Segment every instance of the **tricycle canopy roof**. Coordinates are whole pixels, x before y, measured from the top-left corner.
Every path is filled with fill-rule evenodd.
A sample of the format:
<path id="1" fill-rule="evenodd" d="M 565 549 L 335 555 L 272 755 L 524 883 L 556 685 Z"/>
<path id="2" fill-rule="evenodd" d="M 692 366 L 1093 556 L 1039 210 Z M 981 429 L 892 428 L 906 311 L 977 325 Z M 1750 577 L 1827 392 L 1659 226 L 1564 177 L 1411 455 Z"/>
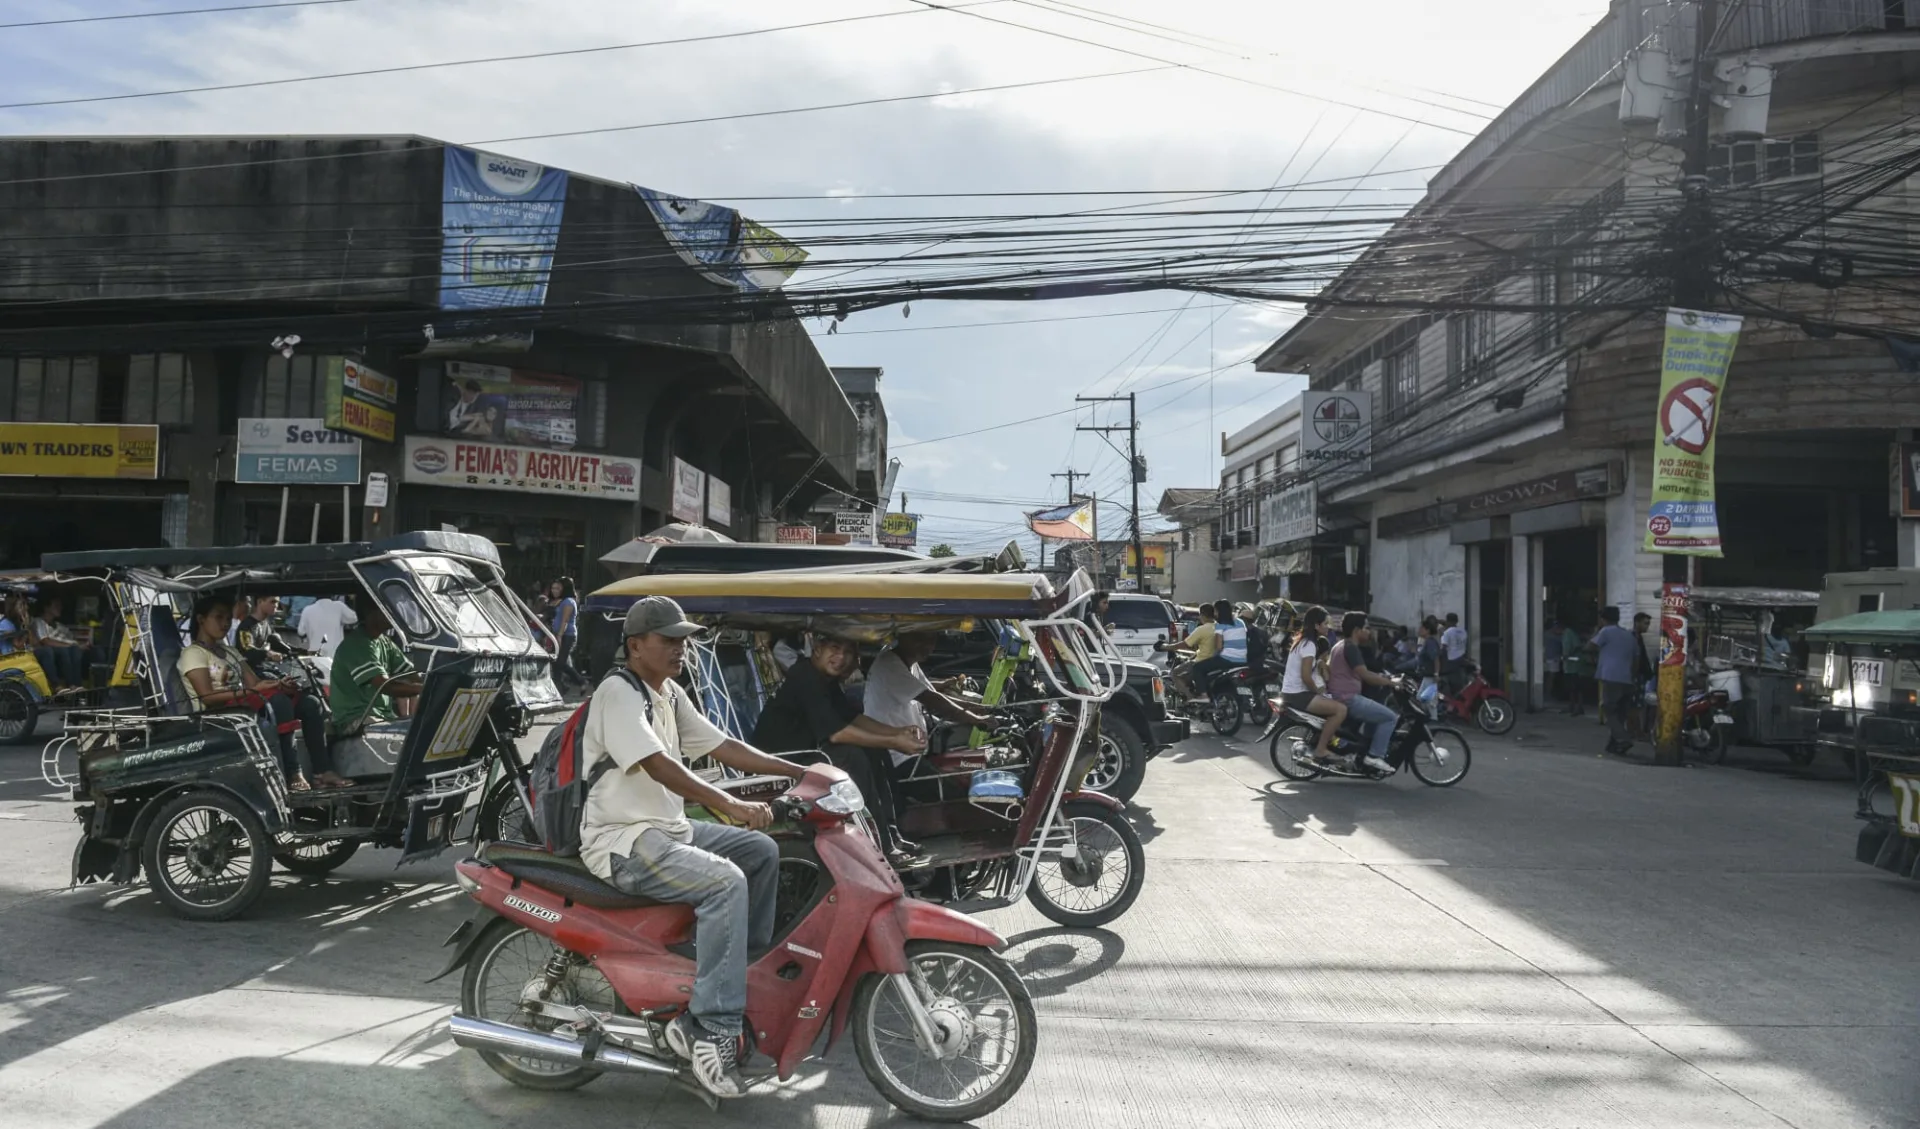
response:
<path id="1" fill-rule="evenodd" d="M 1770 608 L 1783 607 L 1817 607 L 1821 593 L 1813 591 L 1752 587 L 1720 587 L 1696 586 L 1687 593 L 1691 603 L 1706 603 L 1738 607 Z"/>
<path id="2" fill-rule="evenodd" d="M 79 572 L 93 568 L 142 568 L 159 572 L 182 570 L 212 570 L 216 572 L 262 572 L 284 574 L 340 572 L 349 563 L 396 553 L 437 553 L 499 565 L 499 551 L 492 541 L 469 534 L 449 534 L 435 530 L 422 530 L 376 541 L 332 541 L 318 545 L 233 545 L 188 549 L 98 549 L 84 553 L 48 553 L 39 564 L 51 572 Z"/>
<path id="3" fill-rule="evenodd" d="M 975 618 L 1042 620 L 1091 593 L 1091 581 L 1078 572 L 1061 592 L 1038 573 L 839 573 L 798 571 L 707 575 L 651 575 L 619 581 L 589 595 L 587 608 L 605 613 L 621 613 L 640 597 L 660 594 L 677 600 L 687 613 L 737 627 L 774 630 L 802 627 L 835 635 L 873 639 L 906 630 L 934 630 L 955 627 Z"/>
<path id="4" fill-rule="evenodd" d="M 1920 645 L 1920 610 L 1903 610 L 1859 613 L 1820 623 L 1806 629 L 1802 635 L 1810 641 L 1823 642 L 1901 645 Z"/>

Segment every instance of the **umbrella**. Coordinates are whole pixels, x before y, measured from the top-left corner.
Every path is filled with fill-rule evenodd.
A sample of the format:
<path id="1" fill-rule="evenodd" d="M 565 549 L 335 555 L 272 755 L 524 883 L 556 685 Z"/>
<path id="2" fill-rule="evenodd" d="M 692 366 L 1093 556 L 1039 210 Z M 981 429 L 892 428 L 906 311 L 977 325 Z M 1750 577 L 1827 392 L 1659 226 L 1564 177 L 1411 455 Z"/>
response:
<path id="1" fill-rule="evenodd" d="M 717 543 L 735 543 L 733 538 L 698 524 L 675 522 L 661 527 L 635 540 L 656 543 L 708 542 Z"/>
<path id="2" fill-rule="evenodd" d="M 599 558 L 615 576 L 622 579 L 639 573 L 651 560 L 661 545 L 688 542 L 733 543 L 733 539 L 703 526 L 676 522 L 624 543 Z"/>

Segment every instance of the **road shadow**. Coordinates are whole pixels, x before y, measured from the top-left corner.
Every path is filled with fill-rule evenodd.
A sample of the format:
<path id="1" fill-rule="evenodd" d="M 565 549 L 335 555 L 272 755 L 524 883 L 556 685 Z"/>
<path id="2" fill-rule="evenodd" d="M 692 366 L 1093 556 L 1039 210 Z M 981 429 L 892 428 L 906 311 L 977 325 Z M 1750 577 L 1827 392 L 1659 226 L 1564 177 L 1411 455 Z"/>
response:
<path id="1" fill-rule="evenodd" d="M 1004 956 L 1020 975 L 1033 997 L 1038 999 L 1063 994 L 1069 987 L 1086 982 L 1115 967 L 1125 952 L 1126 944 L 1122 937 L 1108 930 L 1055 927 L 1035 930 L 1009 937 Z"/>
<path id="2" fill-rule="evenodd" d="M 1124 815 L 1139 837 L 1143 845 L 1151 842 L 1162 834 L 1164 830 L 1155 817 L 1151 808 L 1139 803 L 1137 799 L 1128 802 Z"/>

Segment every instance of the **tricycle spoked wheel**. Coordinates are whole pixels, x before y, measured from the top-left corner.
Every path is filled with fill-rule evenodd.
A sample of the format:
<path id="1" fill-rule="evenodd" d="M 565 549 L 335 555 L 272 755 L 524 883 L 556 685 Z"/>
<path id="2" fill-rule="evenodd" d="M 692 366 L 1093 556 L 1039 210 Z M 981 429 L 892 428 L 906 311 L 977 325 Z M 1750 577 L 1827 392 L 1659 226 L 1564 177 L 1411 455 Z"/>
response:
<path id="1" fill-rule="evenodd" d="M 1138 733 L 1124 721 L 1113 719 L 1102 722 L 1097 758 L 1081 786 L 1123 801 L 1130 800 L 1142 785 L 1146 766 L 1147 750 Z"/>
<path id="2" fill-rule="evenodd" d="M 322 840 L 300 839 L 283 834 L 277 838 L 272 858 L 292 874 L 314 877 L 327 875 L 345 863 L 355 854 L 360 844 L 358 840 L 346 839 Z"/>
<path id="3" fill-rule="evenodd" d="M 899 980 L 872 973 L 863 978 L 855 993 L 852 1020 L 855 1048 L 866 1076 L 889 1102 L 911 1115 L 928 1121 L 957 1122 L 977 1120 L 1005 1103 L 1023 1084 L 1036 1053 L 1037 1025 L 1029 993 L 1017 973 L 997 954 L 978 946 L 941 941 L 913 941 L 906 944 L 909 971 L 941 1041 L 932 1049 L 919 1044 Z"/>
<path id="4" fill-rule="evenodd" d="M 0 744 L 27 744 L 33 739 L 37 725 L 39 707 L 31 691 L 16 679 L 0 680 Z"/>
<path id="5" fill-rule="evenodd" d="M 475 837 L 483 841 L 539 844 L 542 840 L 512 778 L 508 776 L 498 781 L 482 803 L 476 825 Z"/>
<path id="6" fill-rule="evenodd" d="M 1243 710 L 1237 694 L 1232 689 L 1216 692 L 1211 697 L 1209 714 L 1211 724 L 1216 733 L 1223 737 L 1231 737 L 1240 729 L 1243 718 Z"/>
<path id="7" fill-rule="evenodd" d="M 185 793 L 166 803 L 151 822 L 143 847 L 145 870 L 153 890 L 174 914 L 192 921 L 224 921 L 241 914 L 260 896 L 269 882 L 271 866 L 271 841 L 258 815 L 229 793 L 208 790 Z"/>
<path id="8" fill-rule="evenodd" d="M 1270 742 L 1269 753 L 1274 769 L 1286 778 L 1296 781 L 1310 781 L 1322 775 L 1319 768 L 1313 764 L 1312 757 L 1318 741 L 1318 733 L 1306 725 L 1294 724 L 1277 730 Z"/>
<path id="9" fill-rule="evenodd" d="M 1061 805 L 1061 821 L 1073 832 L 1075 844 L 1072 857 L 1062 857 L 1056 842 L 1041 853 L 1028 892 L 1029 901 L 1045 916 L 1061 925 L 1084 928 L 1102 926 L 1120 917 L 1136 899 L 1144 882 L 1144 852 L 1137 832 L 1120 813 L 1095 802 L 1077 801 Z"/>
<path id="10" fill-rule="evenodd" d="M 1501 735 L 1512 729 L 1516 721 L 1517 715 L 1509 699 L 1489 697 L 1481 700 L 1476 708 L 1474 716 L 1479 728 L 1492 735 Z"/>
<path id="11" fill-rule="evenodd" d="M 1445 727 L 1429 727 L 1427 738 L 1413 747 L 1409 766 L 1415 776 L 1428 786 L 1449 787 L 1464 779 L 1470 768 L 1471 754 L 1469 745 L 1461 731 Z"/>
<path id="12" fill-rule="evenodd" d="M 564 1038 L 576 1037 L 563 1019 L 533 1013 L 529 1001 L 541 1000 L 564 1007 L 583 1007 L 606 1014 L 624 1011 L 612 986 L 584 957 L 558 947 L 553 941 L 513 922 L 498 918 L 489 924 L 464 971 L 461 992 L 461 1011 L 464 1015 Z M 477 1052 L 490 1068 L 513 1083 L 529 1089 L 554 1091 L 578 1088 L 601 1075 L 599 1070 L 482 1050 Z"/>

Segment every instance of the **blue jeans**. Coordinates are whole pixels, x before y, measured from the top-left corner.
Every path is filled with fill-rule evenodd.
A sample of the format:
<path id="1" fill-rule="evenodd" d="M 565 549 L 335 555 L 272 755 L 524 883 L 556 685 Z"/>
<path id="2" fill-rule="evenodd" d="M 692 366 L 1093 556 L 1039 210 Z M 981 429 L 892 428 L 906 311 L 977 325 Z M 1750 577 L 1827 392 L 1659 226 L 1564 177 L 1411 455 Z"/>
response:
<path id="1" fill-rule="evenodd" d="M 631 854 L 611 857 L 612 884 L 626 892 L 667 902 L 693 905 L 695 909 L 696 972 L 688 1008 L 703 1027 L 717 1034 L 737 1036 L 742 1032 L 749 950 L 763 949 L 771 943 L 776 908 L 779 853 L 776 843 L 764 833 L 722 824 L 693 821 L 691 844 L 684 844 L 651 827 L 637 837 Z"/>
<path id="2" fill-rule="evenodd" d="M 1398 713 L 1389 706 L 1360 695 L 1356 695 L 1343 701 L 1348 709 L 1350 718 L 1372 726 L 1368 756 L 1384 759 L 1399 717 Z"/>

